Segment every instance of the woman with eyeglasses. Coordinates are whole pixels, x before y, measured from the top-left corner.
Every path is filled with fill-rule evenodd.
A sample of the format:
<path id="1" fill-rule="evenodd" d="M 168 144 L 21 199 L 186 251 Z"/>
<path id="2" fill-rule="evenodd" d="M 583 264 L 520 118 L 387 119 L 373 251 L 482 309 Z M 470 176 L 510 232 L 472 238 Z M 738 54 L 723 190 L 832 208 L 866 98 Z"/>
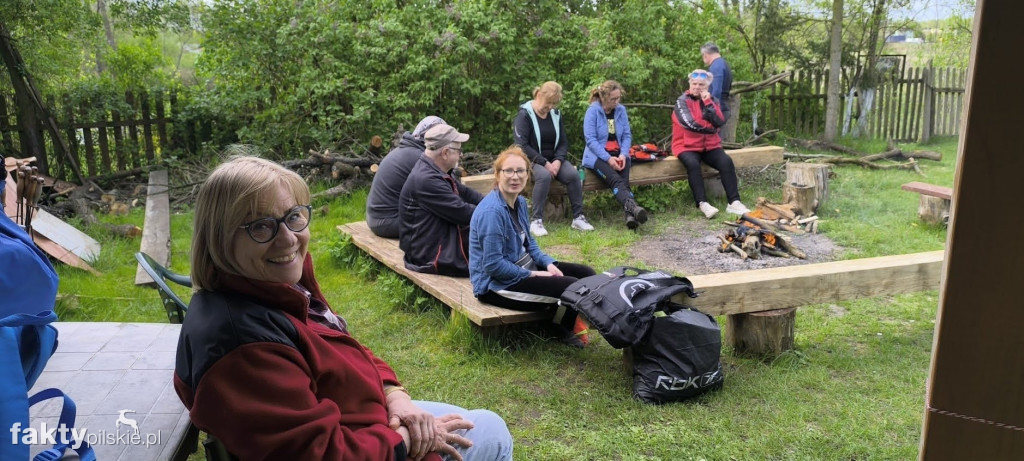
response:
<path id="1" fill-rule="evenodd" d="M 477 206 L 470 224 L 470 278 L 475 296 L 482 302 L 510 309 L 525 311 L 552 311 L 554 315 L 548 327 L 551 333 L 562 342 L 573 347 L 585 347 L 586 337 L 575 333 L 585 333 L 585 329 L 577 328 L 577 312 L 569 308 L 556 308 L 562 292 L 580 278 L 594 275 L 595 271 L 588 266 L 559 261 L 542 252 L 529 231 L 525 199 L 519 196 L 529 179 L 529 159 L 519 147 L 513 146 L 500 153 L 494 163 L 495 187 Z"/>
<path id="2" fill-rule="evenodd" d="M 630 158 L 628 154 L 631 146 L 632 138 L 626 109 L 620 102 L 624 94 L 621 84 L 613 80 L 607 80 L 594 89 L 590 96 L 590 105 L 585 115 L 583 128 L 586 145 L 583 158 L 583 165 L 595 173 L 605 182 L 624 209 L 626 226 L 633 230 L 648 220 L 648 212 L 637 204 L 629 185 Z"/>
<path id="3" fill-rule="evenodd" d="M 719 101 L 710 95 L 709 88 L 713 75 L 705 70 L 697 69 L 689 74 L 689 89 L 678 98 L 672 114 L 672 152 L 685 166 L 695 204 L 708 219 L 713 218 L 719 210 L 707 202 L 701 167 L 701 161 L 718 171 L 727 196 L 728 205 L 726 209 L 728 213 L 741 215 L 750 211 L 740 200 L 738 189 L 738 181 L 733 161 L 724 151 L 718 131 L 725 123 Z"/>
<path id="4" fill-rule="evenodd" d="M 549 234 L 543 223 L 543 215 L 552 179 L 558 179 L 567 189 L 573 216 L 571 228 L 588 232 L 594 229 L 583 214 L 583 197 L 582 186 L 577 169 L 567 160 L 568 142 L 560 112 L 556 107 L 563 97 L 561 85 L 551 80 L 533 90 L 534 99 L 522 104 L 514 120 L 514 141 L 526 154 L 530 161 L 534 184 L 531 199 L 532 206 L 530 232 L 539 237 Z"/>
<path id="5" fill-rule="evenodd" d="M 395 371 L 352 337 L 349 325 L 329 305 L 317 282 L 309 249 L 310 193 L 303 179 L 294 172 L 268 160 L 245 156 L 236 157 L 215 169 L 200 188 L 196 203 L 190 273 L 195 289 L 178 341 L 174 387 L 196 427 L 218 438 L 237 459 L 280 459 L 285 460 L 358 459 L 403 460 L 407 459 L 512 460 L 512 439 L 503 420 L 488 410 L 468 410 L 444 403 L 411 400 L 410 392 L 401 386 Z"/>

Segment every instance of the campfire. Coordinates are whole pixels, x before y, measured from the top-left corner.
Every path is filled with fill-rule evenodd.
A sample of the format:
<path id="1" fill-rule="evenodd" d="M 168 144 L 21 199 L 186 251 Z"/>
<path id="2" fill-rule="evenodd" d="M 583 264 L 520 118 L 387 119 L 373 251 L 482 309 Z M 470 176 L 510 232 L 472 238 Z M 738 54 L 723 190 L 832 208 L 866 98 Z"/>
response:
<path id="1" fill-rule="evenodd" d="M 788 236 L 782 235 L 779 231 L 796 233 L 817 232 L 817 216 L 801 217 L 794 212 L 792 205 L 772 203 L 763 198 L 759 198 L 755 210 L 743 215 L 734 222 L 725 223 L 732 227 L 724 236 L 718 236 L 721 243 L 718 247 L 719 252 L 733 252 L 739 255 L 745 260 L 749 258 L 758 259 L 764 254 L 785 258 L 792 257 L 806 259 L 806 254 L 794 245 Z"/>

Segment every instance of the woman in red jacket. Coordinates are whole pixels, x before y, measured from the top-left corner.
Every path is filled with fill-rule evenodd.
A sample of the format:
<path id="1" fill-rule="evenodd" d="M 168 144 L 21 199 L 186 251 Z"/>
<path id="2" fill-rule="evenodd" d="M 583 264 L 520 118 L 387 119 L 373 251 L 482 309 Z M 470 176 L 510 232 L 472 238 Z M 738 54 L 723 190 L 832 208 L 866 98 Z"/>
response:
<path id="1" fill-rule="evenodd" d="M 275 163 L 254 157 L 237 157 L 218 167 L 202 185 L 197 195 L 191 261 L 191 277 L 197 292 L 193 295 L 178 341 L 174 386 L 194 425 L 217 438 L 240 460 L 440 460 L 441 455 L 456 460 L 512 460 L 512 439 L 503 420 L 488 410 L 467 410 L 448 404 L 412 400 L 392 369 L 351 336 L 347 322 L 330 307 L 318 286 L 309 252 L 310 191 L 301 176 Z"/>
<path id="2" fill-rule="evenodd" d="M 716 215 L 719 210 L 707 202 L 701 168 L 701 161 L 718 171 L 727 196 L 728 204 L 726 212 L 741 215 L 750 211 L 740 200 L 737 177 L 732 159 L 722 149 L 719 129 L 725 122 L 719 103 L 709 92 L 709 86 L 714 76 L 701 68 L 689 73 L 689 89 L 678 98 L 672 114 L 672 152 L 686 167 L 690 186 L 696 205 L 709 219 Z"/>

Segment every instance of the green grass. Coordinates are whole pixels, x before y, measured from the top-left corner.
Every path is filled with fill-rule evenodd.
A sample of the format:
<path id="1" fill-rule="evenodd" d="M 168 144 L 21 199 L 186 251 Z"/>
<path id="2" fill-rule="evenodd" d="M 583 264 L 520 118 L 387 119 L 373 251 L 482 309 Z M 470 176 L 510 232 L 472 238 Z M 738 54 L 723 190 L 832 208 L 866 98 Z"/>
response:
<path id="1" fill-rule="evenodd" d="M 935 291 L 802 307 L 797 315 L 796 348 L 771 362 L 734 357 L 728 348 L 722 352 L 726 374 L 725 389 L 690 402 L 660 406 L 645 405 L 630 398 L 631 378 L 623 371 L 621 353 L 600 340 L 580 351 L 537 338 L 526 328 L 513 328 L 496 338 L 480 336 L 464 317 L 453 315 L 430 296 L 358 251 L 335 230 L 336 225 L 362 219 L 366 190 L 326 203 L 330 210 L 315 212 L 310 246 L 325 295 L 349 323 L 355 336 L 394 367 L 415 398 L 493 409 L 505 418 L 515 437 L 517 460 L 645 460 L 678 459 L 733 460 L 912 459 L 917 457 L 938 295 Z M 834 167 L 829 200 L 819 211 L 822 231 L 847 250 L 842 258 L 857 258 L 943 249 L 947 233 L 943 227 L 922 225 L 916 217 L 918 195 L 898 189 L 900 184 L 914 180 L 952 187 L 956 139 L 947 139 L 926 148 L 944 153 L 942 162 L 920 161 L 925 177 L 906 170 L 865 170 L 855 166 Z M 64 321 L 167 321 L 154 290 L 133 287 L 138 240 L 109 239 L 90 229 L 89 233 L 102 239 L 103 252 L 94 266 L 105 274 L 99 278 L 75 269 L 59 266 L 61 299 L 57 310 Z M 674 219 L 703 219 L 692 205 L 687 184 L 641 187 L 637 196 L 659 214 L 645 234 L 625 232 L 620 212 L 607 193 L 588 194 L 588 216 L 598 229 L 592 233 L 569 232 L 566 225 L 552 225 L 543 246 L 562 256 L 605 268 L 631 261 L 627 249 L 632 242 L 664 232 Z M 775 167 L 744 176 L 741 187 L 748 202 L 760 195 L 779 202 L 784 171 Z M 186 273 L 191 213 L 172 217 L 172 269 Z M 885 148 L 881 143 L 849 143 L 855 148 L 876 152 Z M 142 211 L 114 221 L 141 224 Z"/>

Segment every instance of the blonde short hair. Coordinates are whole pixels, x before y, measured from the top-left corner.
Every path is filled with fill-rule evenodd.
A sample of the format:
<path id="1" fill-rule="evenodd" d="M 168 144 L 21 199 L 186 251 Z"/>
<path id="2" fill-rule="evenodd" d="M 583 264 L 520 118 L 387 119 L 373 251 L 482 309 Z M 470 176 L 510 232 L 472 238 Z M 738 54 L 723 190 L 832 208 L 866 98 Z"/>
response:
<path id="1" fill-rule="evenodd" d="M 221 288 L 220 277 L 222 273 L 236 274 L 240 273 L 230 253 L 234 238 L 249 238 L 237 230 L 248 216 L 255 213 L 260 203 L 266 203 L 276 191 L 274 187 L 282 183 L 290 190 L 298 204 L 309 204 L 310 192 L 304 180 L 295 172 L 269 160 L 251 156 L 233 156 L 210 174 L 200 188 L 196 199 L 191 254 L 191 278 L 195 290 L 215 291 Z M 237 152 L 245 148 L 233 148 Z"/>
<path id="2" fill-rule="evenodd" d="M 555 104 L 561 101 L 563 97 L 562 86 L 556 82 L 552 81 L 549 81 L 534 89 L 533 94 L 534 99 L 547 103 L 549 102 Z"/>

